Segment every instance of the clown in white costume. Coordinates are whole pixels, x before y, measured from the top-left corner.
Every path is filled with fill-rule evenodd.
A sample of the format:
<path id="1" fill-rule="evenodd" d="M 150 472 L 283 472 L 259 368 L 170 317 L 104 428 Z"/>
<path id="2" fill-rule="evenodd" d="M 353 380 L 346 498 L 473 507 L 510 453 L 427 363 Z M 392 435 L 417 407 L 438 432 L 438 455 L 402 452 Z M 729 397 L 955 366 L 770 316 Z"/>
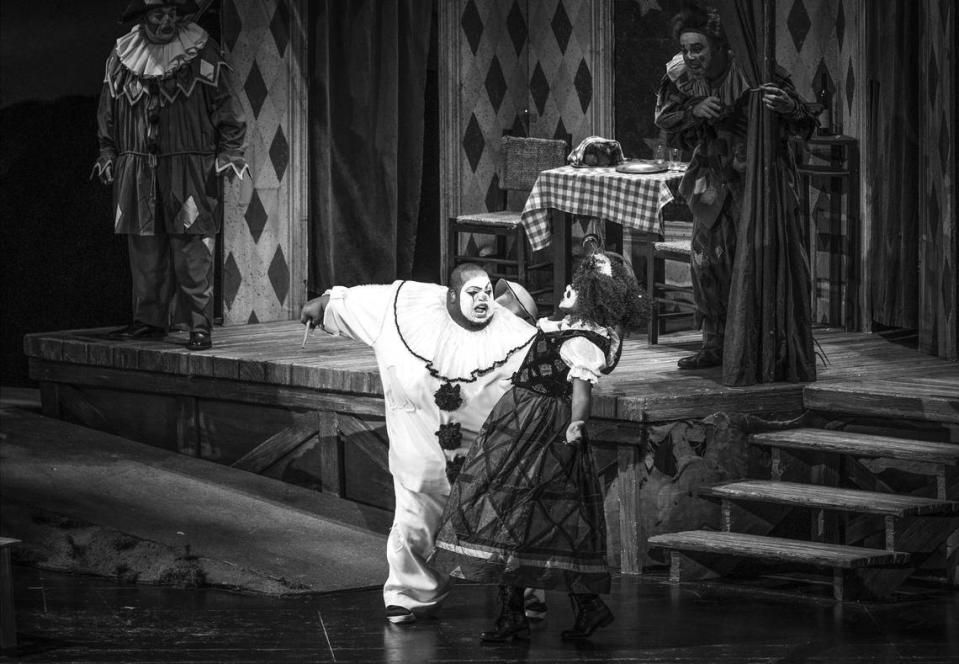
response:
<path id="1" fill-rule="evenodd" d="M 510 378 L 518 368 L 536 329 L 495 300 L 488 275 L 480 267 L 465 263 L 452 272 L 450 287 L 407 281 L 347 288 L 338 286 L 303 306 L 301 323 L 321 326 L 328 332 L 361 341 L 374 349 L 384 392 L 389 448 L 389 467 L 393 476 L 396 501 L 394 521 L 386 548 L 390 573 L 383 589 L 387 618 L 394 623 L 414 622 L 416 613 L 429 612 L 438 607 L 448 592 L 448 578 L 426 565 L 450 490 L 450 481 L 492 408 L 511 385 Z"/>

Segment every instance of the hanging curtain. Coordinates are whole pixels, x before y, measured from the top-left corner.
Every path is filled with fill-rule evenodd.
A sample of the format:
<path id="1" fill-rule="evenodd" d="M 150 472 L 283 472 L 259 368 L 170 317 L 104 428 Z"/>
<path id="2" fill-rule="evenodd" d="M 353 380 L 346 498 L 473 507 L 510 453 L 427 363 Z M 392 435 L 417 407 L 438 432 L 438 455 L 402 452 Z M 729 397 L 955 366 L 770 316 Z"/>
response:
<path id="1" fill-rule="evenodd" d="M 794 172 L 790 156 L 780 136 L 778 116 L 764 107 L 759 93 L 752 93 L 749 102 L 746 180 L 728 308 L 723 363 L 723 383 L 736 386 L 779 381 L 807 381 L 815 379 L 815 359 L 811 326 L 809 267 L 795 187 Z M 772 52 L 763 53 L 764 33 L 768 30 L 774 34 L 774 2 L 770 0 L 730 0 L 719 4 L 718 9 L 735 57 L 740 64 L 751 87 L 770 80 L 773 69 Z"/>
<path id="2" fill-rule="evenodd" d="M 318 293 L 335 284 L 348 286 L 366 283 L 386 283 L 411 276 L 421 189 L 426 75 L 433 3 L 425 0 L 319 0 L 311 2 L 310 151 L 309 290 Z"/>
<path id="3" fill-rule="evenodd" d="M 876 36 L 872 44 L 874 69 L 870 73 L 868 104 L 869 121 L 865 149 L 871 157 L 863 163 L 869 217 L 872 221 L 870 255 L 871 306 L 873 320 L 883 325 L 915 329 L 918 323 L 919 286 L 918 281 L 918 216 L 922 204 L 920 176 L 923 167 L 920 140 L 921 97 L 919 90 L 921 75 L 917 37 L 920 33 L 919 4 L 911 0 L 885 0 L 867 8 L 868 34 Z"/>

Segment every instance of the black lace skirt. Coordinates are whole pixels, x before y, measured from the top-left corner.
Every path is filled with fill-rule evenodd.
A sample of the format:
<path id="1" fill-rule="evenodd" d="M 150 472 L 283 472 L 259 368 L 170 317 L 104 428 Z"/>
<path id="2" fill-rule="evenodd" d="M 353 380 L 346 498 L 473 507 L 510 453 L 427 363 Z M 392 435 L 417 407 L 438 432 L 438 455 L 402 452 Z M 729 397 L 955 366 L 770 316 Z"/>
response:
<path id="1" fill-rule="evenodd" d="M 566 399 L 544 396 L 527 389 L 514 387 L 497 404 L 470 450 L 452 490 L 430 562 L 437 569 L 457 578 L 528 587 L 564 589 L 573 592 L 608 593 L 610 581 L 606 560 L 606 532 L 602 492 L 587 442 L 565 445 L 565 432 L 570 420 L 570 404 Z"/>

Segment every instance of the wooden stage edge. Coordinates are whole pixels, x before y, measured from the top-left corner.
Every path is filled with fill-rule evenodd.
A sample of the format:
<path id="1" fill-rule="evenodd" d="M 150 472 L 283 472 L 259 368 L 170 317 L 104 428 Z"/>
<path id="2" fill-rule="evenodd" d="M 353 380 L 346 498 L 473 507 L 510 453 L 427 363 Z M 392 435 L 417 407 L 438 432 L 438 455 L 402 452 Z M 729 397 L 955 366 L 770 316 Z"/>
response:
<path id="1" fill-rule="evenodd" d="M 106 338 L 111 328 L 30 334 L 24 337 L 24 352 L 30 359 L 31 378 L 41 382 L 51 381 L 198 396 L 215 392 L 224 400 L 257 403 L 270 401 L 296 408 L 338 408 L 362 414 L 382 414 L 382 388 L 372 350 L 361 344 L 316 332 L 301 349 L 303 327 L 293 320 L 215 329 L 213 350 L 193 353 L 185 349 L 186 333 L 176 333 L 157 341 L 117 341 Z M 776 383 L 737 388 L 722 385 L 720 370 L 679 371 L 675 361 L 698 348 L 698 332 L 664 334 L 659 345 L 647 345 L 644 336 L 627 339 L 619 368 L 601 382 L 594 393 L 592 415 L 614 434 L 613 421 L 628 431 L 631 423 L 645 423 L 704 417 L 719 411 L 756 414 L 791 412 L 803 409 L 803 387 L 847 381 L 877 381 L 900 378 L 957 375 L 957 364 L 928 356 L 878 336 L 823 328 L 815 331 L 826 365 L 820 360 L 816 383 Z"/>
<path id="2" fill-rule="evenodd" d="M 23 339 L 32 378 L 39 383 L 44 414 L 130 439 L 257 473 L 387 510 L 393 507 L 393 486 L 388 470 L 388 446 L 381 383 L 372 349 L 352 341 L 315 332 L 302 348 L 303 326 L 293 320 L 214 329 L 212 350 L 189 352 L 186 333 L 174 333 L 159 341 L 121 341 L 108 339 L 109 328 L 30 334 Z M 654 526 L 642 515 L 655 513 L 656 489 L 675 480 L 651 475 L 646 463 L 653 429 L 660 424 L 700 420 L 719 412 L 785 419 L 811 407 L 842 412 L 845 399 L 861 412 L 864 393 L 870 392 L 869 406 L 882 414 L 959 423 L 959 365 L 924 355 L 898 340 L 831 329 L 817 329 L 816 334 L 823 360 L 816 383 L 781 383 L 732 388 L 721 384 L 721 370 L 679 371 L 675 362 L 699 348 L 698 332 L 662 334 L 659 345 L 648 345 L 644 335 L 626 340 L 619 367 L 596 387 L 589 430 L 600 471 L 614 478 L 618 516 L 610 525 L 620 543 L 619 566 L 623 573 L 640 573 L 647 559 L 645 541 Z M 911 399 L 902 399 L 904 381 Z"/>

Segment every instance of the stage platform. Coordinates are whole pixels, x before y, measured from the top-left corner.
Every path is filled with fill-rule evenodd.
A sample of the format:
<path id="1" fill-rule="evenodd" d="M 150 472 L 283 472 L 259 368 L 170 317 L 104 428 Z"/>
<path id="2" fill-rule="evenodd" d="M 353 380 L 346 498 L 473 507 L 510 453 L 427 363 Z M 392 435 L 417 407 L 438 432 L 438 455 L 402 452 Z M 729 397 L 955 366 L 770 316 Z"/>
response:
<path id="1" fill-rule="evenodd" d="M 304 327 L 289 321 L 214 329 L 214 349 L 202 352 L 187 351 L 185 332 L 154 341 L 114 341 L 106 336 L 112 328 L 63 331 L 26 335 L 24 345 L 32 378 L 39 382 L 44 414 L 151 445 L 226 464 L 390 511 L 394 497 L 387 467 L 387 439 L 383 417 L 382 389 L 372 351 L 364 345 L 316 331 L 301 348 Z M 663 433 L 674 422 L 698 422 L 716 413 L 756 415 L 768 419 L 788 419 L 814 404 L 817 409 L 844 412 L 844 402 L 861 402 L 868 392 L 869 404 L 878 414 L 959 424 L 959 365 L 917 352 L 910 336 L 888 337 L 818 328 L 815 334 L 824 360 L 818 364 L 819 381 L 807 384 L 782 383 L 733 388 L 722 385 L 720 368 L 680 372 L 675 362 L 699 347 L 698 332 L 663 334 L 658 345 L 647 345 L 645 334 L 626 340 L 620 366 L 595 389 L 589 429 L 600 467 L 615 498 L 607 502 L 614 540 L 623 544 L 614 561 L 625 573 L 641 571 L 645 554 L 642 542 L 652 528 L 671 525 L 663 505 L 690 490 L 697 478 L 655 477 L 649 432 Z M 702 433 L 689 433 L 684 444 L 702 445 Z M 693 507 L 689 519 L 706 518 Z M 718 470 L 700 480 L 715 481 Z M 677 450 L 678 476 L 684 466 Z"/>

